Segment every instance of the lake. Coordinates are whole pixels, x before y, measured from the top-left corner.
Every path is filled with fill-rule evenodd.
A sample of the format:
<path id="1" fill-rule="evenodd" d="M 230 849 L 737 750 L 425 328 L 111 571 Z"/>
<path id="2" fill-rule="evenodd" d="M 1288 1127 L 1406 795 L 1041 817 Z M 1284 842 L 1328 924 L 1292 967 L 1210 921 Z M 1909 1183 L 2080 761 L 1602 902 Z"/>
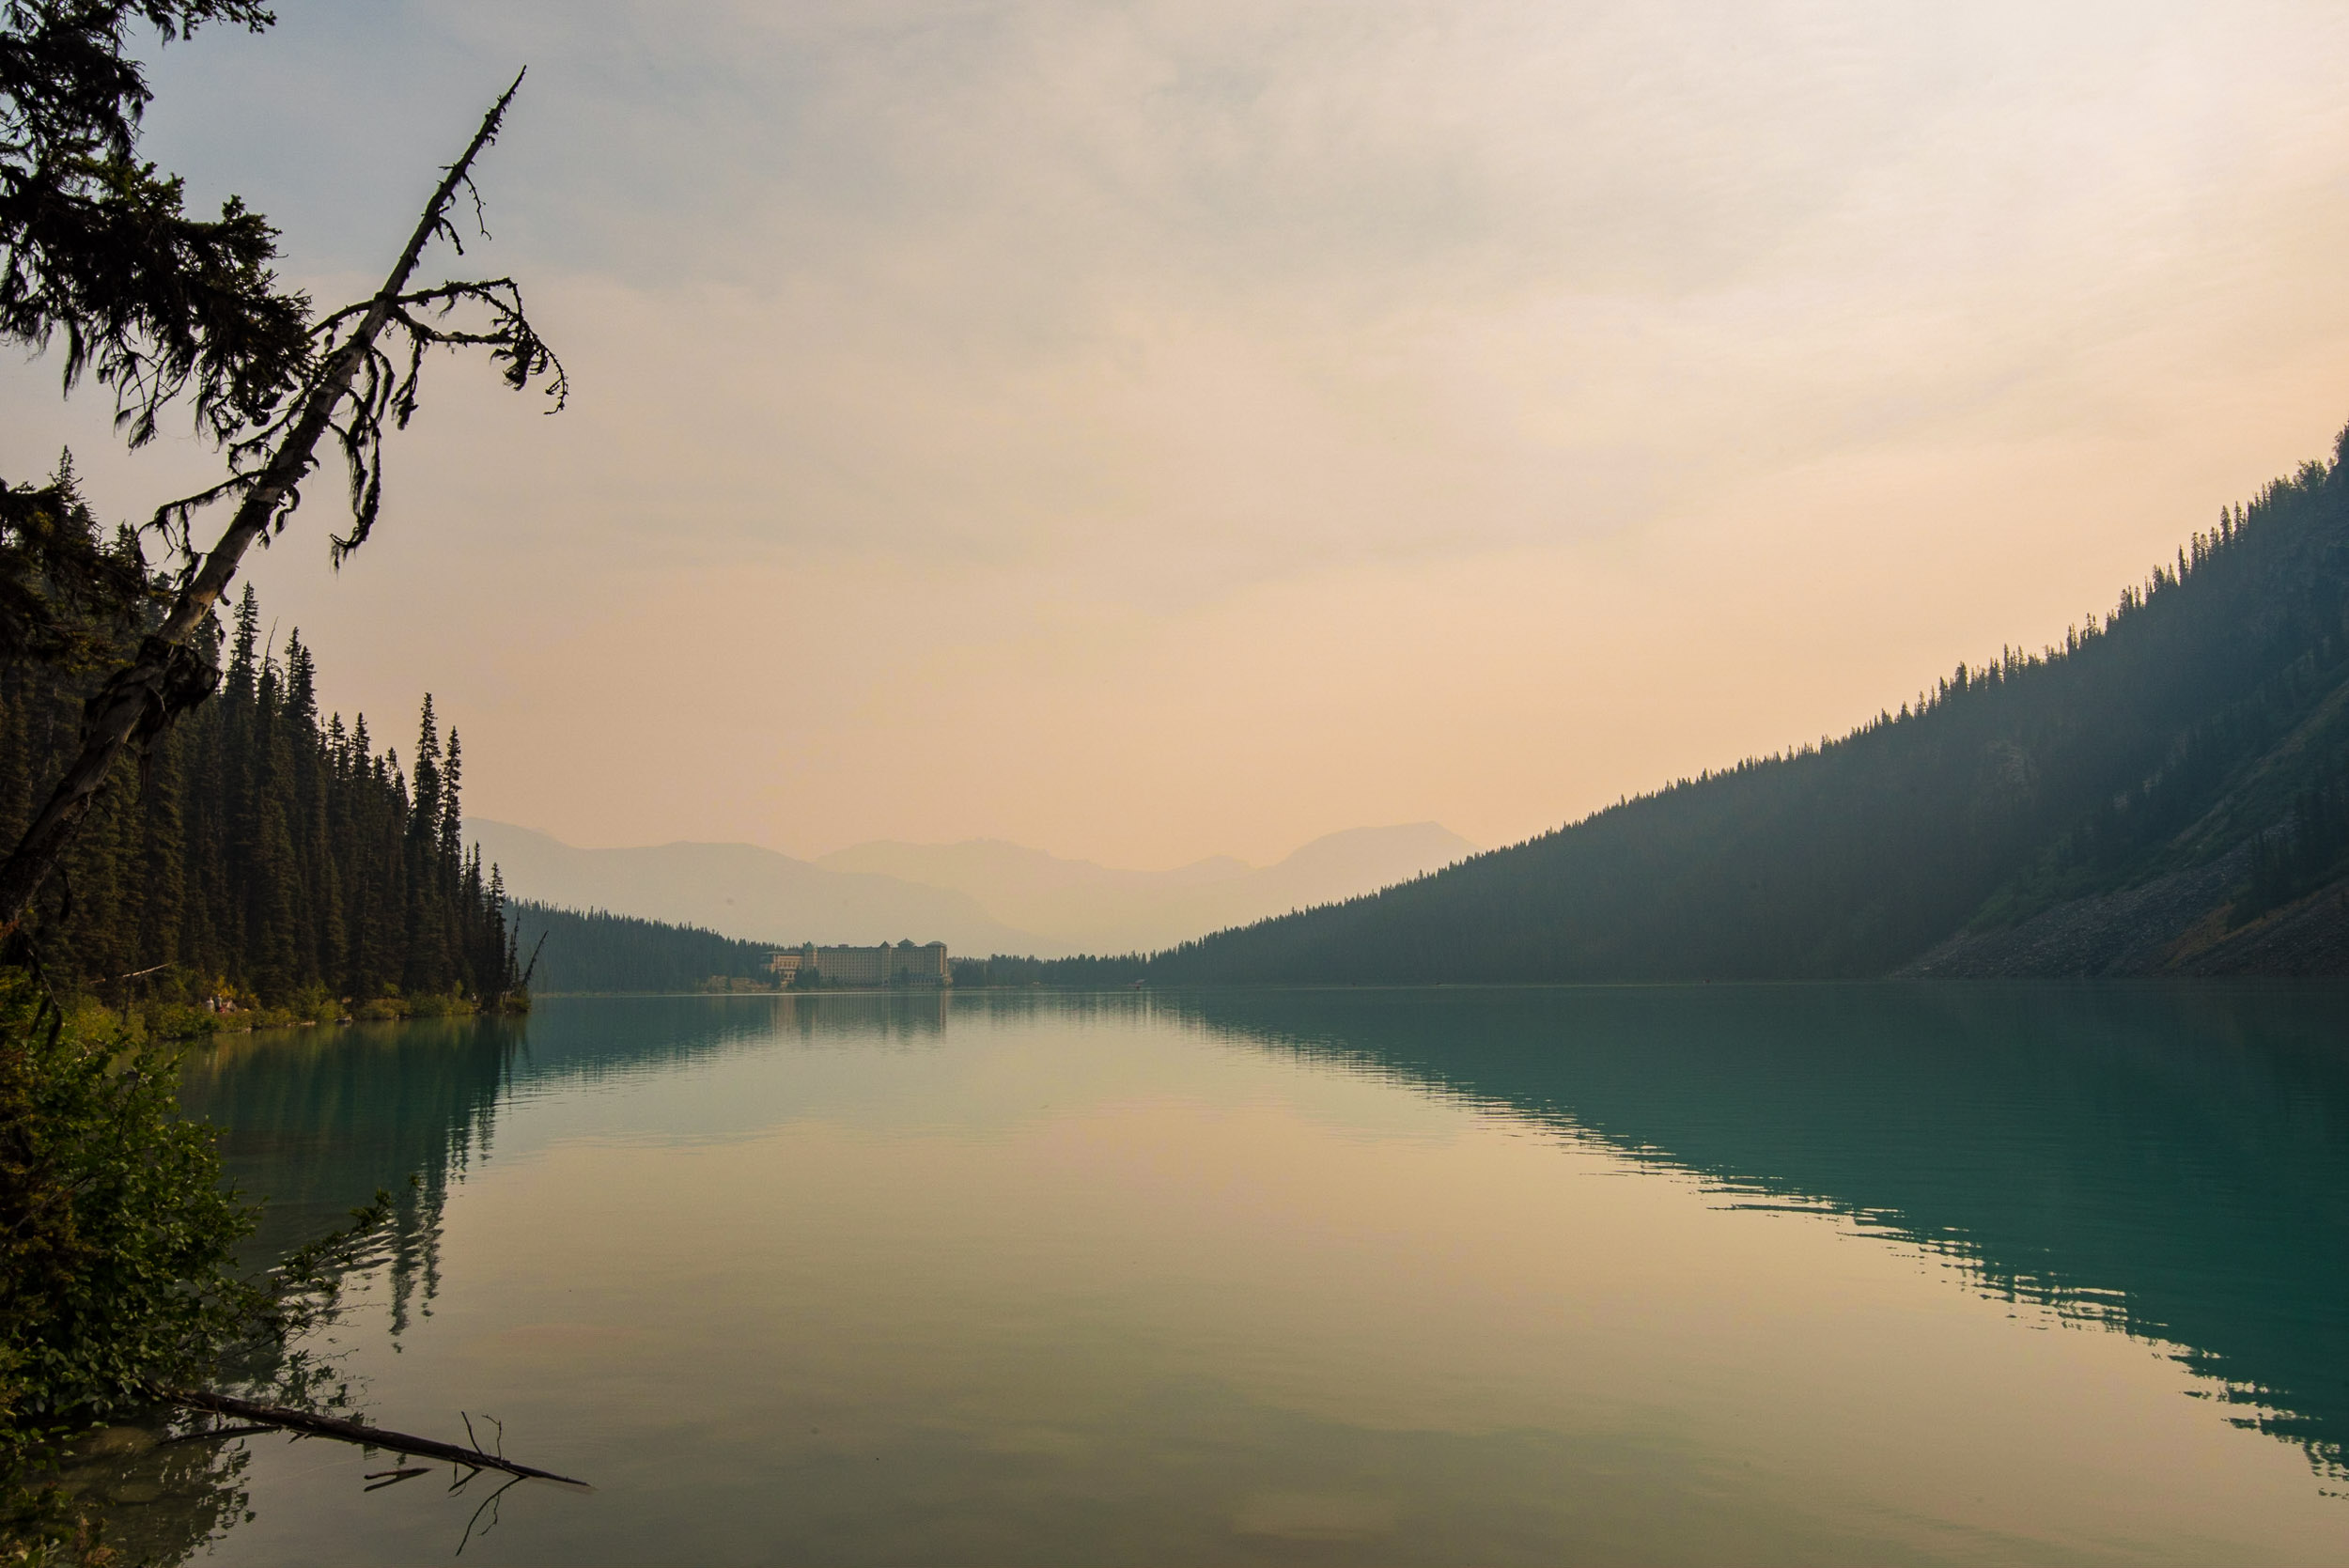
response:
<path id="1" fill-rule="evenodd" d="M 1872 986 L 546 999 L 531 1017 L 304 1031 L 224 1041 L 191 1063 L 186 1103 L 218 1126 L 238 1185 L 272 1200 L 261 1248 L 318 1234 L 381 1186 L 402 1194 L 390 1252 L 358 1281 L 331 1349 L 370 1421 L 442 1438 L 497 1416 L 510 1455 L 595 1483 L 594 1493 L 481 1477 L 451 1496 L 447 1467 L 367 1491 L 388 1456 L 277 1436 L 176 1445 L 132 1461 L 115 1524 L 134 1541 L 226 1563 L 1439 1563 L 2333 1562 L 2349 1549 L 2349 991 L 2328 986 Z"/>

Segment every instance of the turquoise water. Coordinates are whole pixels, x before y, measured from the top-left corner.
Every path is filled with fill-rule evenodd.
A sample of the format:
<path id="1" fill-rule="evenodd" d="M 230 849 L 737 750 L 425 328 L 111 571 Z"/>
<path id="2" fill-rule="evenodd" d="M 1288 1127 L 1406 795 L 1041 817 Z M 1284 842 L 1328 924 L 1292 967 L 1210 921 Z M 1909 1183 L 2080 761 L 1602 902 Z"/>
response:
<path id="1" fill-rule="evenodd" d="M 363 1281 L 333 1348 L 371 1420 L 400 1430 L 461 1436 L 460 1410 L 502 1418 L 507 1452 L 597 1486 L 447 1489 L 446 1469 L 366 1491 L 389 1458 L 273 1436 L 176 1446 L 115 1517 L 134 1537 L 235 1563 L 483 1563 L 2341 1561 L 2349 1551 L 2349 993 L 2332 988 L 1876 986 L 550 1000 L 529 1019 L 303 1032 L 224 1044 L 190 1069 L 187 1103 L 219 1125 L 239 1183 L 273 1200 L 265 1247 L 317 1232 L 380 1186 L 404 1188 L 397 1246 Z"/>

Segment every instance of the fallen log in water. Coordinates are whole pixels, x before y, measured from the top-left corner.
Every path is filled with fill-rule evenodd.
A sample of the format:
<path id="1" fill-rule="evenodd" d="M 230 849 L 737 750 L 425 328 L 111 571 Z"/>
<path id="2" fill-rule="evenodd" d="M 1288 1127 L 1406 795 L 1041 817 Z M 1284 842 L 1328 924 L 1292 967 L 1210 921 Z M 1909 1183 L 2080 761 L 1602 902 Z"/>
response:
<path id="1" fill-rule="evenodd" d="M 158 1400 L 188 1408 L 233 1417 L 245 1422 L 381 1449 L 401 1455 L 436 1459 L 475 1468 L 496 1469 L 521 1479 L 543 1479 L 592 1491 L 588 1483 L 511 1461 L 480 1448 L 446 1443 L 289 1407 L 267 1405 L 205 1391 L 157 1388 L 149 1390 Z"/>

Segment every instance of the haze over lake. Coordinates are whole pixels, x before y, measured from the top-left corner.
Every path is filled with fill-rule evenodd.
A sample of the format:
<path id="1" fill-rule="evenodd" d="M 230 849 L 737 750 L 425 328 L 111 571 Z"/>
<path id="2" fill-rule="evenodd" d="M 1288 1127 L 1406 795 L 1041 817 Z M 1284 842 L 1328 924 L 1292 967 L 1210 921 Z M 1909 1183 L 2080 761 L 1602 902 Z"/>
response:
<path id="1" fill-rule="evenodd" d="M 519 899 L 701 926 L 736 939 L 793 944 L 811 937 L 864 943 L 900 939 L 911 930 L 946 942 L 957 955 L 1147 952 L 1270 916 L 1366 894 L 1456 862 L 1477 847 L 1436 823 L 1355 829 L 1324 835 L 1265 867 L 1222 855 L 1156 872 L 1113 868 L 990 839 L 938 846 L 879 842 L 850 846 L 809 863 L 747 844 L 675 843 L 627 848 L 580 848 L 531 829 L 478 818 L 465 823 L 465 839 L 503 871 L 506 888 Z"/>
<path id="2" fill-rule="evenodd" d="M 2349 1563 L 2349 7 L 2328 3 L 1370 0 L 594 0 L 489 7 L 458 0 L 11 0 L 0 14 L 0 1564 L 1774 1564 Z"/>
<path id="3" fill-rule="evenodd" d="M 2340 1044 L 2338 987 L 1902 986 L 550 1000 L 528 1018 L 253 1036 L 195 1060 L 185 1101 L 222 1127 L 237 1179 L 273 1200 L 265 1250 L 416 1172 L 395 1250 L 338 1337 L 372 1419 L 398 1430 L 444 1430 L 461 1408 L 503 1417 L 506 1452 L 596 1483 L 592 1496 L 526 1484 L 464 1536 L 482 1487 L 447 1498 L 438 1479 L 362 1490 L 383 1459 L 257 1437 L 233 1482 L 254 1513 L 213 1548 L 222 1563 L 439 1560 L 499 1562 L 2328 1561 L 2349 1549 L 2349 1059 Z M 194 1505 L 183 1490 L 125 1518 L 162 1529 Z"/>

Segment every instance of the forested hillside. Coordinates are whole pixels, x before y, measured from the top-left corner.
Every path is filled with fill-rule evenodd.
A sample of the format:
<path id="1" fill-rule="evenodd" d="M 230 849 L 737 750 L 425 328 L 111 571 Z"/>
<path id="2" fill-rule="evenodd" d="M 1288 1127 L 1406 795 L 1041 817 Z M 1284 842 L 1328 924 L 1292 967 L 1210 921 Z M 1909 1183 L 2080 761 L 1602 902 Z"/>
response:
<path id="1" fill-rule="evenodd" d="M 2310 463 L 2197 536 L 2103 620 L 2034 655 L 2008 649 L 1980 669 L 1962 665 L 1920 705 L 1884 713 L 1840 740 L 1687 780 L 1528 842 L 1361 898 L 1218 934 L 1155 957 L 1153 981 L 1527 981 L 1869 976 L 1910 966 L 1937 973 L 2339 972 L 2349 967 L 2349 912 L 2338 890 L 2349 831 L 2349 431 L 2329 464 Z"/>
<path id="2" fill-rule="evenodd" d="M 774 944 L 736 939 L 702 928 L 613 914 L 603 910 L 574 910 L 517 899 L 506 907 L 533 991 L 547 993 L 679 992 L 702 988 L 712 980 L 771 983 Z"/>
<path id="3" fill-rule="evenodd" d="M 52 984 L 121 1001 L 131 993 L 192 1001 L 226 993 L 268 1002 L 413 996 L 494 999 L 514 988 L 512 955 L 497 874 L 459 847 L 461 750 L 454 731 L 442 742 L 428 695 L 409 774 L 389 747 L 378 753 L 365 721 L 319 716 L 315 663 L 295 631 L 272 647 L 248 586 L 228 638 L 221 688 L 163 737 L 143 764 L 127 756 L 35 910 L 31 935 Z M 87 510 L 72 498 L 69 473 L 44 524 L 79 536 L 68 543 L 108 558 L 124 596 L 111 607 L 75 603 L 27 556 L 8 561 L 0 636 L 0 836 L 13 845 L 76 744 L 84 695 L 134 642 L 153 583 L 128 537 L 101 546 Z"/>

